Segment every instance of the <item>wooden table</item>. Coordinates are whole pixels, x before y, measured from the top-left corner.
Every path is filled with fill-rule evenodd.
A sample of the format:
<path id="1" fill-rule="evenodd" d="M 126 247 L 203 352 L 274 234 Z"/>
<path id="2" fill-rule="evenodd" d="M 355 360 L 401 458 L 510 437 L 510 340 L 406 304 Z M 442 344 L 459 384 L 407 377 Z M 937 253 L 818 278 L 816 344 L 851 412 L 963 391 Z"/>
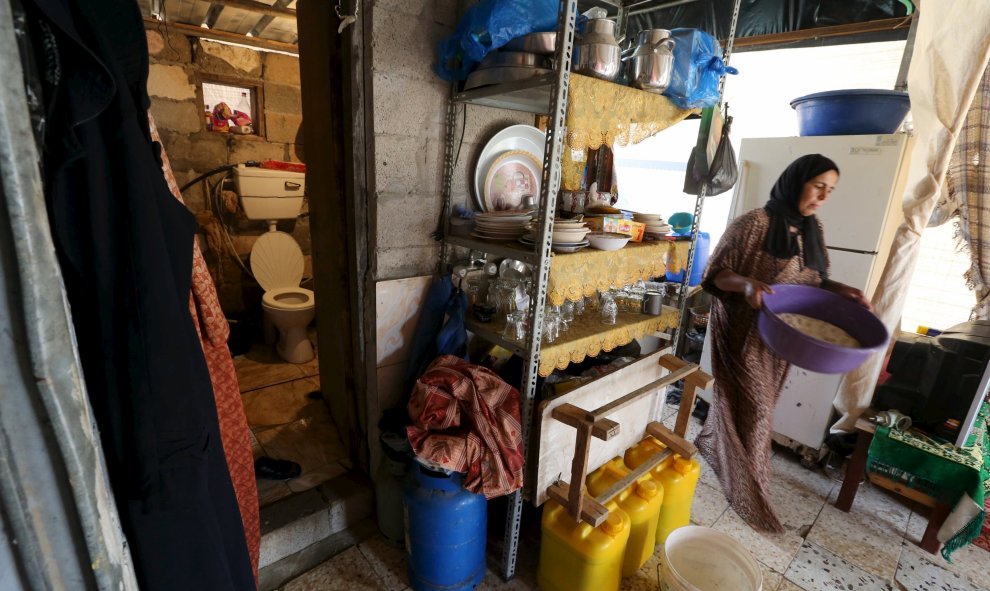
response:
<path id="1" fill-rule="evenodd" d="M 858 435 L 854 452 L 848 463 L 843 483 L 835 506 L 845 512 L 849 512 L 864 476 L 868 476 L 873 484 L 915 501 L 932 509 L 932 513 L 920 544 L 921 548 L 932 554 L 937 554 L 940 544 L 936 535 L 951 511 L 951 507 L 919 491 L 887 478 L 867 473 L 868 451 L 877 427 L 868 420 L 860 418 L 855 426 Z"/>

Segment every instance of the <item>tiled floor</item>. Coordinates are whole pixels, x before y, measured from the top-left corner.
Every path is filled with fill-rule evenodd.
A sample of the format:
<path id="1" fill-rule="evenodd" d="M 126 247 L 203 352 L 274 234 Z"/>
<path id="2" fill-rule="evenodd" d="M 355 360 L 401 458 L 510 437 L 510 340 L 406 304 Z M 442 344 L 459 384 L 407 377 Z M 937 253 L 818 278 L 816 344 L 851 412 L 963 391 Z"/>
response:
<path id="1" fill-rule="evenodd" d="M 780 535 L 767 535 L 753 531 L 730 508 L 709 468 L 704 467 L 693 505 L 692 521 L 727 533 L 744 544 L 763 566 L 765 591 L 830 591 L 875 590 L 908 591 L 990 591 L 990 553 L 971 546 L 954 553 L 951 564 L 916 547 L 927 522 L 927 515 L 868 483 L 862 485 L 849 515 L 833 508 L 840 484 L 819 472 L 802 468 L 794 455 L 786 450 L 777 450 L 773 458 L 775 505 L 788 530 Z M 376 590 L 403 591 L 408 589 L 404 553 L 376 537 L 344 552 L 284 586 L 285 591 L 372 589 Z M 537 549 L 522 547 L 517 577 L 506 585 L 490 570 L 479 589 L 534 590 Z M 654 555 L 635 576 L 623 580 L 622 591 L 658 590 L 658 555 Z M 700 424 L 692 418 L 691 436 L 700 430 Z"/>
<path id="2" fill-rule="evenodd" d="M 234 358 L 243 401 L 251 433 L 252 445 L 255 457 L 264 456 L 295 461 L 302 466 L 302 476 L 287 482 L 258 480 L 259 502 L 264 506 L 294 493 L 308 490 L 343 473 L 352 467 L 340 442 L 326 405 L 321 398 L 317 359 L 299 365 L 287 363 L 277 356 L 273 347 L 258 343 L 246 354 Z M 315 333 L 310 338 L 315 341 Z"/>

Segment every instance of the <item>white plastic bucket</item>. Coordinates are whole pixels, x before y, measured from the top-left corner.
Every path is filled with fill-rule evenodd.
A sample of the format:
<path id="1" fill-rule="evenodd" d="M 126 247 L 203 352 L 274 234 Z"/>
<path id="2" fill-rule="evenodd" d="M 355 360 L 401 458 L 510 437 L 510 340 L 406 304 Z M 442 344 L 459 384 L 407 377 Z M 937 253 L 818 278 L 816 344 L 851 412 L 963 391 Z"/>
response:
<path id="1" fill-rule="evenodd" d="M 695 526 L 685 526 L 673 531 L 667 538 L 663 547 L 661 591 L 762 591 L 762 572 L 757 562 L 742 545 L 727 535 L 710 528 Z"/>

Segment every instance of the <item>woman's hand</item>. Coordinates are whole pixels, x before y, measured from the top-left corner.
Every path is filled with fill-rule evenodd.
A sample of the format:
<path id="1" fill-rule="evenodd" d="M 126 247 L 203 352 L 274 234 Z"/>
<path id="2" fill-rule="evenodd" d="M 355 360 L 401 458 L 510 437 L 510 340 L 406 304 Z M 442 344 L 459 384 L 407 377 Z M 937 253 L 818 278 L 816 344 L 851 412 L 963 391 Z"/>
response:
<path id="1" fill-rule="evenodd" d="M 845 284 L 830 280 L 828 280 L 822 284 L 822 288 L 829 290 L 871 311 L 873 310 L 871 302 L 861 290 Z"/>
<path id="2" fill-rule="evenodd" d="M 743 290 L 743 294 L 748 304 L 753 308 L 758 310 L 763 307 L 763 294 L 774 294 L 773 289 L 765 283 L 749 277 L 743 277 L 744 283 Z"/>
<path id="3" fill-rule="evenodd" d="M 742 293 L 748 304 L 755 309 L 761 309 L 763 305 L 763 294 L 774 294 L 771 287 L 765 283 L 750 277 L 744 276 L 736 273 L 728 269 L 723 269 L 715 276 L 713 280 L 717 288 L 727 292 Z"/>

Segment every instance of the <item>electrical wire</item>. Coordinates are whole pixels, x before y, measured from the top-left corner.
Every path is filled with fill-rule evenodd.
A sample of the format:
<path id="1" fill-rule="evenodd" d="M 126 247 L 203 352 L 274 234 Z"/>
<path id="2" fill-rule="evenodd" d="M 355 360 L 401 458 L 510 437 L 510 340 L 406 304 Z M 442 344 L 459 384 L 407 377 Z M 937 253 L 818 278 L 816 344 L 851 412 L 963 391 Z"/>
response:
<path id="1" fill-rule="evenodd" d="M 181 186 L 179 190 L 181 194 L 188 188 L 200 181 L 219 173 L 232 170 L 238 166 L 236 163 L 232 165 L 226 165 L 219 167 L 213 169 L 201 174 L 192 180 Z M 261 163 L 250 161 L 245 163 L 246 166 L 259 166 Z"/>
<path id="2" fill-rule="evenodd" d="M 250 269 L 246 266 L 241 258 L 238 254 L 234 245 L 231 234 L 223 217 L 222 188 L 225 180 L 231 175 L 228 171 L 214 186 L 212 192 L 212 207 L 219 224 L 220 232 L 231 257 L 232 257 L 250 278 L 255 279 Z"/>

